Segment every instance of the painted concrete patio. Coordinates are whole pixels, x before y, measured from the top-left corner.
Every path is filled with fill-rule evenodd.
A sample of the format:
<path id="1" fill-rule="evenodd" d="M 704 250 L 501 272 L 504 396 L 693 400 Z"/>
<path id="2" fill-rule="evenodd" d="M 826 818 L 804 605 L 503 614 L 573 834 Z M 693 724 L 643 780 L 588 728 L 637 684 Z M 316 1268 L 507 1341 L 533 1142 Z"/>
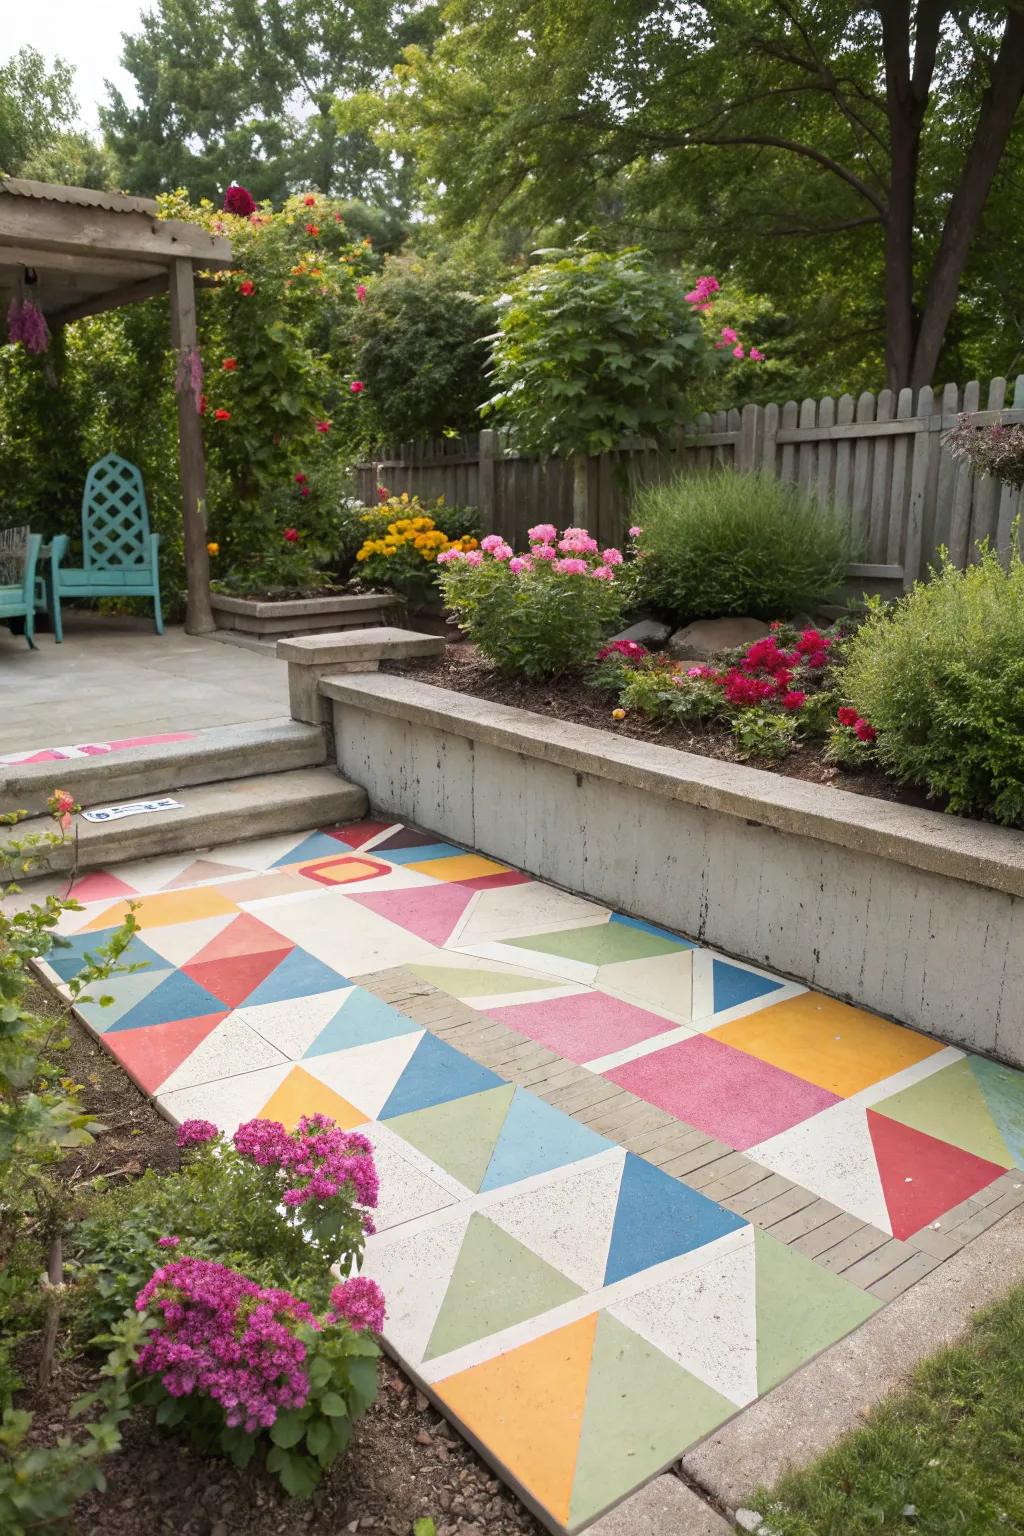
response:
<path id="1" fill-rule="evenodd" d="M 395 823 L 369 822 L 130 865 L 84 878 L 74 890 L 85 909 L 61 920 L 71 947 L 52 956 L 51 980 L 67 981 L 138 895 L 141 932 L 128 955 L 146 968 L 106 985 L 113 1007 L 83 1006 L 84 1021 L 172 1118 L 210 1117 L 228 1132 L 257 1114 L 291 1123 L 316 1110 L 369 1135 L 380 1163 L 382 1199 L 365 1267 L 386 1289 L 388 1346 L 554 1531 L 580 1529 L 959 1250 L 1024 1198 L 1024 1076 L 532 879 L 503 865 Z"/>

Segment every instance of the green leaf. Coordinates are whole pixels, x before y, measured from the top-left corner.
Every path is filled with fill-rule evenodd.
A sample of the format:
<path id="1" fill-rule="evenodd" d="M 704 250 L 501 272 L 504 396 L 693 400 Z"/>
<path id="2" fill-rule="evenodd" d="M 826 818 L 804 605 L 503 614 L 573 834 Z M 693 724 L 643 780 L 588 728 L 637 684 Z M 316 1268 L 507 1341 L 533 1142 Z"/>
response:
<path id="1" fill-rule="evenodd" d="M 306 1430 L 306 1444 L 311 1454 L 320 1457 L 331 1446 L 332 1438 L 330 1426 L 322 1419 L 313 1419 Z"/>
<path id="2" fill-rule="evenodd" d="M 328 1392 L 320 1400 L 319 1406 L 321 1413 L 329 1417 L 348 1417 L 348 1409 L 342 1397 L 336 1392 Z"/>
<path id="3" fill-rule="evenodd" d="M 274 1444 L 286 1449 L 296 1445 L 303 1435 L 305 1428 L 305 1424 L 296 1413 L 292 1412 L 278 1416 L 270 1430 L 270 1437 Z"/>

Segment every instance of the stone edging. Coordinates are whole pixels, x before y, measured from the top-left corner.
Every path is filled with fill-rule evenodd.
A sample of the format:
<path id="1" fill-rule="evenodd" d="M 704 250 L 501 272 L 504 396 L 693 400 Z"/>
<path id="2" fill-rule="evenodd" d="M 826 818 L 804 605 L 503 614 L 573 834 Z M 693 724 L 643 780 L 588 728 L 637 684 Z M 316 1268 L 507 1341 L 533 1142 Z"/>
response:
<path id="1" fill-rule="evenodd" d="M 1024 895 L 1024 836 L 1018 831 L 876 799 L 571 723 L 426 684 L 404 675 L 376 674 L 371 677 L 323 675 L 319 681 L 319 693 L 341 704 L 350 703 L 393 718 L 412 721 L 557 765 L 772 828 L 1016 896 Z"/>

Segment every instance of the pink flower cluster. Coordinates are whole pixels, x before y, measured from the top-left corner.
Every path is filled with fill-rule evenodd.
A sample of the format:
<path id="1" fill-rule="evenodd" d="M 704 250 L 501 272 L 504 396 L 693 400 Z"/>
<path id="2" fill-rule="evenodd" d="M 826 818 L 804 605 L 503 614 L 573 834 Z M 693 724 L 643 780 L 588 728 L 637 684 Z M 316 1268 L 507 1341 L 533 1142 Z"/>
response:
<path id="1" fill-rule="evenodd" d="M 561 576 L 588 576 L 603 580 L 614 580 L 616 566 L 623 564 L 623 554 L 612 546 L 601 551 L 598 541 L 584 528 L 568 527 L 560 534 L 554 524 L 539 524 L 528 530 L 530 551 L 517 556 L 510 545 L 500 535 L 492 534 L 483 539 L 479 549 L 466 552 L 453 548 L 440 552 L 437 557 L 437 564 L 478 567 L 489 557 L 500 564 L 506 564 L 513 575 L 529 575 L 537 569 L 537 562 L 549 564 L 553 572 Z"/>
<path id="2" fill-rule="evenodd" d="M 285 1291 L 261 1287 L 238 1272 L 215 1262 L 185 1256 L 158 1268 L 136 1299 L 136 1310 L 154 1312 L 160 1320 L 139 1354 L 137 1368 L 141 1373 L 160 1377 L 165 1390 L 173 1397 L 200 1395 L 216 1400 L 224 1410 L 226 1424 L 252 1433 L 273 1425 L 279 1411 L 303 1408 L 308 1395 L 305 1346 L 295 1335 L 298 1324 L 319 1326 L 309 1306 Z"/>
<path id="3" fill-rule="evenodd" d="M 875 741 L 877 734 L 876 729 L 851 706 L 843 706 L 838 709 L 837 718 L 840 724 L 851 729 L 860 741 L 866 744 Z"/>
<path id="4" fill-rule="evenodd" d="M 802 666 L 817 671 L 826 666 L 831 640 L 814 628 L 802 632 L 794 648 L 789 652 L 781 650 L 775 633 L 755 642 L 747 650 L 740 664 L 723 671 L 707 666 L 689 668 L 688 676 L 721 687 L 728 702 L 741 709 L 773 701 L 779 703 L 786 711 L 795 712 L 802 707 L 807 697 L 806 691 L 791 686 L 795 671 Z"/>
<path id="5" fill-rule="evenodd" d="M 256 211 L 256 204 L 249 191 L 241 185 L 233 184 L 226 189 L 223 206 L 225 211 L 240 217 L 250 218 Z"/>
<path id="6" fill-rule="evenodd" d="M 22 343 L 28 353 L 39 354 L 48 350 L 50 339 L 50 333 L 42 311 L 30 297 L 22 299 L 12 298 L 8 310 L 8 339 L 11 344 Z"/>
<path id="7" fill-rule="evenodd" d="M 357 1332 L 368 1330 L 379 1333 L 383 1328 L 386 1315 L 385 1297 L 377 1283 L 368 1277 L 356 1276 L 338 1284 L 331 1291 L 328 1316 L 330 1321 L 345 1321 Z"/>
<path id="8" fill-rule="evenodd" d="M 184 1149 L 201 1145 L 215 1139 L 219 1135 L 218 1128 L 212 1122 L 202 1119 L 188 1119 L 179 1124 L 176 1140 L 177 1148 Z"/>
<path id="9" fill-rule="evenodd" d="M 699 278 L 693 290 L 685 295 L 685 300 L 700 313 L 711 313 L 713 295 L 720 291 L 720 285 L 717 279 L 709 274 Z"/>
<path id="10" fill-rule="evenodd" d="M 710 275 L 706 275 L 699 278 L 693 290 L 685 295 L 685 300 L 697 313 L 708 315 L 713 311 L 713 296 L 720 291 L 720 285 L 717 279 Z M 714 346 L 716 350 L 730 349 L 732 357 L 739 361 L 749 358 L 753 362 L 765 361 L 765 354 L 755 347 L 745 349 L 737 333 L 733 328 L 726 326 L 721 329 L 720 339 L 715 341 Z"/>
<path id="11" fill-rule="evenodd" d="M 617 655 L 630 662 L 638 662 L 650 654 L 647 648 L 636 641 L 625 639 L 620 639 L 611 642 L 598 651 L 596 658 L 598 662 L 605 661 L 609 656 Z"/>
<path id="12" fill-rule="evenodd" d="M 358 1203 L 373 1208 L 378 1202 L 379 1183 L 370 1143 L 365 1136 L 343 1130 L 327 1117 L 319 1114 L 301 1119 L 295 1132 L 289 1134 L 280 1122 L 256 1119 L 238 1126 L 233 1139 L 236 1151 L 261 1166 L 275 1168 L 288 1175 L 288 1185 L 281 1197 L 284 1204 L 293 1207 L 327 1200 L 347 1190 Z"/>

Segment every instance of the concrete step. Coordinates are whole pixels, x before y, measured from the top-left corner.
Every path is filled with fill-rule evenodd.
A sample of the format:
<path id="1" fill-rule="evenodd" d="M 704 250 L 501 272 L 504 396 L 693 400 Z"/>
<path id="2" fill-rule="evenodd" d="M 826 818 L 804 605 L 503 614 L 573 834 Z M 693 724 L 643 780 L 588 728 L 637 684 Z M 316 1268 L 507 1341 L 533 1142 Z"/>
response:
<path id="1" fill-rule="evenodd" d="M 323 728 L 284 718 L 245 724 L 236 724 L 197 731 L 187 740 L 130 748 L 106 754 L 59 761 L 0 767 L 0 810 L 24 810 L 33 815 L 45 813 L 47 799 L 55 786 L 68 790 L 85 809 L 169 794 L 192 786 L 257 775 L 268 775 L 325 764 L 328 748 Z"/>
<path id="2" fill-rule="evenodd" d="M 77 845 L 74 838 L 48 852 L 46 864 L 40 862 L 33 871 L 33 878 L 74 867 L 77 847 L 77 867 L 80 872 L 141 858 L 185 851 L 201 852 L 228 843 L 340 824 L 363 817 L 368 807 L 365 791 L 340 777 L 332 767 L 313 767 L 233 779 L 184 789 L 163 785 L 152 797 L 171 795 L 182 803 L 182 809 L 146 813 L 96 825 L 77 818 Z M 52 830 L 53 823 L 46 816 L 19 823 L 15 835 L 20 839 L 34 832 Z"/>

